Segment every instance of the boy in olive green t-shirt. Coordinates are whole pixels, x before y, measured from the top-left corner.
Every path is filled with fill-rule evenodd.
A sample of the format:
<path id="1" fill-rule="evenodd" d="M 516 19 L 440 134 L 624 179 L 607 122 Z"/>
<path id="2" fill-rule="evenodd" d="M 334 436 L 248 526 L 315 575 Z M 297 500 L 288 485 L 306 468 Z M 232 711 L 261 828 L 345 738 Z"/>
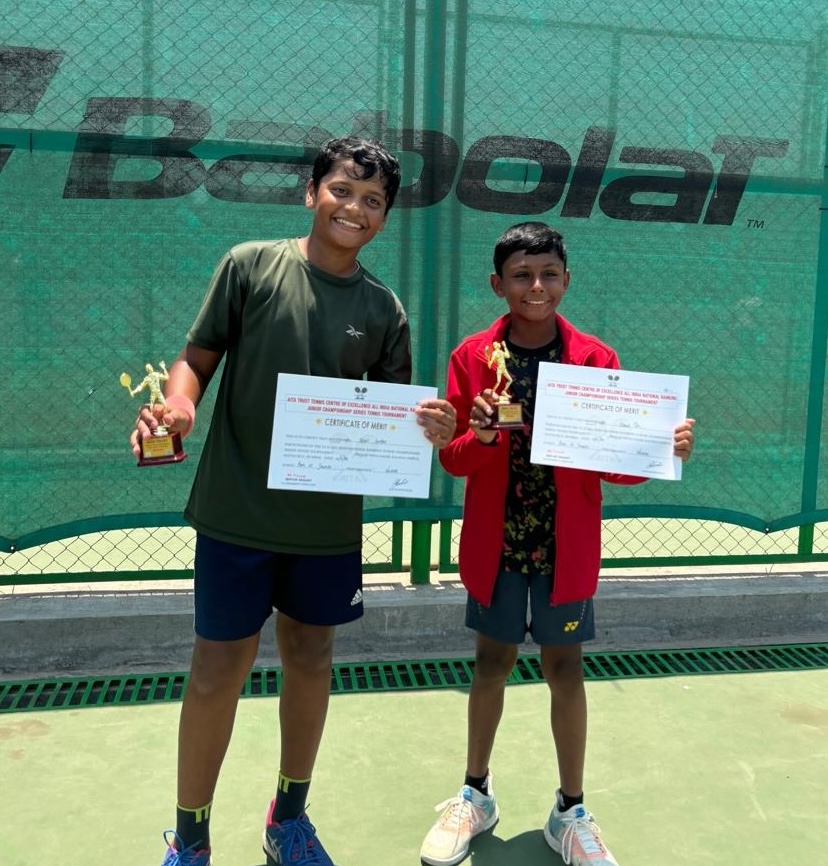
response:
<path id="1" fill-rule="evenodd" d="M 281 742 L 278 788 L 265 822 L 264 848 L 269 866 L 285 863 L 333 866 L 304 810 L 327 710 L 335 626 L 362 616 L 361 572 L 362 498 L 358 496 L 267 489 L 267 478 L 276 381 L 280 372 L 408 384 L 412 372 L 407 317 L 396 295 L 357 262 L 358 251 L 382 229 L 400 184 L 399 162 L 381 146 L 362 139 L 348 138 L 329 141 L 316 158 L 304 201 L 313 214 L 311 233 L 299 239 L 242 243 L 228 252 L 218 266 L 184 349 L 170 369 L 165 392 L 167 407 L 143 408 L 132 436 L 133 451 L 160 423 L 186 436 L 195 422 L 195 408 L 223 357 L 225 365 L 209 430 L 184 516 L 197 530 L 195 562 L 195 641 L 190 676 L 180 715 L 176 831 L 166 831 L 167 850 L 162 866 L 210 866 L 209 822 L 212 799 L 231 734 L 239 694 L 256 655 L 261 628 L 274 609 L 283 678 L 279 709 Z M 427 438 L 438 448 L 449 443 L 455 428 L 455 410 L 446 400 L 423 400 L 415 410 Z"/>

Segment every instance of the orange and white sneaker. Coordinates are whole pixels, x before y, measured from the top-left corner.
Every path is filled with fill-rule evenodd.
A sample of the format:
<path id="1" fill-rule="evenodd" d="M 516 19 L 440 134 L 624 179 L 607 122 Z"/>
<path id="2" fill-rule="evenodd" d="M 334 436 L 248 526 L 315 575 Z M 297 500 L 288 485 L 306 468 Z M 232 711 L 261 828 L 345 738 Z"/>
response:
<path id="1" fill-rule="evenodd" d="M 491 784 L 491 777 L 488 785 L 490 795 L 486 796 L 472 787 L 465 785 L 455 798 L 448 799 L 434 808 L 442 813 L 426 836 L 420 851 L 421 860 L 430 866 L 453 866 L 467 856 L 471 840 L 477 835 L 494 826 L 499 818 L 499 811 Z"/>
<path id="2" fill-rule="evenodd" d="M 548 845 L 561 856 L 563 863 L 569 866 L 618 866 L 617 861 L 601 840 L 600 831 L 592 816 L 581 803 L 561 812 L 557 801 L 544 828 L 544 837 Z"/>

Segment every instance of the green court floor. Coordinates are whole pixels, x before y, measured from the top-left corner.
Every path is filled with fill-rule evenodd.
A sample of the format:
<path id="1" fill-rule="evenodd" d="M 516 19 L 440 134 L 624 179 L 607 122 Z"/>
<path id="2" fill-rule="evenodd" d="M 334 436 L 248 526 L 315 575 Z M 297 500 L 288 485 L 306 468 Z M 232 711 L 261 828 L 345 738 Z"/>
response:
<path id="1" fill-rule="evenodd" d="M 757 866 L 826 864 L 825 839 L 828 834 L 828 670 L 597 681 L 587 683 L 591 712 L 587 778 L 588 802 L 621 866 Z M 7 713 L 0 716 L 0 865 L 5 866 L 158 866 L 164 854 L 160 831 L 173 820 L 177 703 Z M 452 690 L 337 694 L 332 697 L 328 725 L 311 792 L 309 812 L 337 866 L 417 866 L 420 841 L 434 818 L 433 805 L 457 791 L 464 770 L 465 692 Z M 561 860 L 546 847 L 540 830 L 552 801 L 557 775 L 548 727 L 548 695 L 543 684 L 511 685 L 491 770 L 503 817 L 492 833 L 475 840 L 469 863 L 480 866 L 560 866 Z M 274 786 L 278 697 L 243 698 L 214 806 L 213 837 L 215 866 L 262 866 L 261 825 Z"/>

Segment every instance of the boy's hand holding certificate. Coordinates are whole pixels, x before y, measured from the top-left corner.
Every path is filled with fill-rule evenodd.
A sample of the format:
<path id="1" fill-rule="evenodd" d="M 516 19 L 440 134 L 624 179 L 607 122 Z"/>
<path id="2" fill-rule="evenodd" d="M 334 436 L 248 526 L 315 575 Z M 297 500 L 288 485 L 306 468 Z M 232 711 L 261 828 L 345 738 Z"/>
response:
<path id="1" fill-rule="evenodd" d="M 428 498 L 433 448 L 417 422 L 414 408 L 421 400 L 436 398 L 437 388 L 281 373 L 278 379 L 268 482 L 270 488 L 382 496 Z"/>
<path id="2" fill-rule="evenodd" d="M 680 480 L 683 462 L 673 454 L 675 429 L 687 416 L 689 377 L 587 367 L 566 364 L 540 363 L 531 449 L 531 462 L 541 464 L 562 466 L 669 480 Z"/>

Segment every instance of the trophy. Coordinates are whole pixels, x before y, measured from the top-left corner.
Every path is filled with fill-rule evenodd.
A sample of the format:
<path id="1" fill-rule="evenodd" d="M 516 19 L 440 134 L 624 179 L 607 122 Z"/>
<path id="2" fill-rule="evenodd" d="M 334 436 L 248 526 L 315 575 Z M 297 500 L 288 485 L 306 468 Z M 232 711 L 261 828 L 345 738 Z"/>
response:
<path id="1" fill-rule="evenodd" d="M 180 462 L 188 455 L 183 451 L 180 432 L 170 433 L 165 426 L 159 425 L 149 437 L 138 437 L 141 455 L 138 461 L 138 467 L 152 466 Z M 161 383 L 170 379 L 164 360 L 159 363 L 160 370 L 156 371 L 150 363 L 145 365 L 146 376 L 133 388 L 131 377 L 126 372 L 122 373 L 119 379 L 120 384 L 127 389 L 132 398 L 145 389 L 149 391 L 149 407 L 151 411 L 156 404 L 166 406 L 166 401 L 162 392 Z"/>
<path id="2" fill-rule="evenodd" d="M 511 356 L 506 345 L 505 341 L 494 341 L 491 347 L 487 345 L 484 350 L 488 368 L 496 371 L 496 381 L 492 391 L 498 401 L 494 404 L 495 412 L 495 417 L 489 425 L 489 429 L 523 429 L 522 405 L 517 402 L 513 402 L 508 390 L 513 380 L 506 367 L 506 362 Z M 502 382 L 504 387 L 497 394 Z"/>

